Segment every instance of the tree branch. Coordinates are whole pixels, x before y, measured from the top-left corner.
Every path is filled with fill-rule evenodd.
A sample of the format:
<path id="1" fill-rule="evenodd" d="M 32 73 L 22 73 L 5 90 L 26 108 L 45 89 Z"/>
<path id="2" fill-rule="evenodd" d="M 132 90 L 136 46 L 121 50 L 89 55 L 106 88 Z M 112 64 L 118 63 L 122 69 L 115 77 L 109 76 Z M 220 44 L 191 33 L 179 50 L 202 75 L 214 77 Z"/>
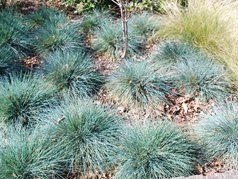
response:
<path id="1" fill-rule="evenodd" d="M 120 7 L 120 2 L 119 2 L 116 0 L 111 0 L 111 1 Z"/>

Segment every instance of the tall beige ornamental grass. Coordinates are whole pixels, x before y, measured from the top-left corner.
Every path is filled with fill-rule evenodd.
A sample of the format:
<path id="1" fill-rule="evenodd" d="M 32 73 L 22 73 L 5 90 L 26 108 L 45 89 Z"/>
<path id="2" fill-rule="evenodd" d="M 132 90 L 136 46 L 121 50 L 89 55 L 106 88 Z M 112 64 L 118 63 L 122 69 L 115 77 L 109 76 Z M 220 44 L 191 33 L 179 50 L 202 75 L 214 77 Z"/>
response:
<path id="1" fill-rule="evenodd" d="M 166 7 L 166 15 L 163 19 L 163 26 L 154 37 L 155 38 L 177 39 L 185 41 L 190 43 L 195 46 L 200 48 L 217 59 L 224 64 L 233 72 L 232 76 L 238 87 L 238 17 L 238 1 L 230 0 L 227 1 L 223 0 L 188 0 L 188 7 L 184 8 L 179 5 L 179 3 L 173 2 L 168 3 Z"/>

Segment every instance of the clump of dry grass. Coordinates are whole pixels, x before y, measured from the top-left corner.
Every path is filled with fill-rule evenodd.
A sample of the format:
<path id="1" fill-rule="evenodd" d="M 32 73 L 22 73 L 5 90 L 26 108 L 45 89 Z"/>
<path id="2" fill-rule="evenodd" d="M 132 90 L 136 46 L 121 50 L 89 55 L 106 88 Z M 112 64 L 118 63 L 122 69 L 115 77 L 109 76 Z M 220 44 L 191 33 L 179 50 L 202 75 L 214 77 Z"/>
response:
<path id="1" fill-rule="evenodd" d="M 159 37 L 176 39 L 180 39 L 190 43 L 195 46 L 200 48 L 211 55 L 215 57 L 224 64 L 233 72 L 233 76 L 238 79 L 238 50 L 238 33 L 237 29 L 238 25 L 238 19 L 236 18 L 238 14 L 238 2 L 233 0 L 199 0 L 201 1 L 193 0 L 188 0 L 188 8 L 183 8 L 177 3 L 173 2 L 168 4 L 166 10 L 167 14 L 165 17 L 165 21 L 163 27 L 158 32 L 155 37 Z M 236 79 L 237 83 L 238 86 L 238 80 Z"/>

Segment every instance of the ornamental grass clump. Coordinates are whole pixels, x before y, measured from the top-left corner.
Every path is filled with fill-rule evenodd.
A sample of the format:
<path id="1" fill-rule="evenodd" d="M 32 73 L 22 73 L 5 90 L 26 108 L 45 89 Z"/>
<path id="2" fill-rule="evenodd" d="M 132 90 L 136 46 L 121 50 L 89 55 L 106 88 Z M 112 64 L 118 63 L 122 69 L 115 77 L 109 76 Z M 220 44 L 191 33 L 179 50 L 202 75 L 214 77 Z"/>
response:
<path id="1" fill-rule="evenodd" d="M 181 7 L 179 3 L 173 2 L 169 4 L 166 10 L 167 15 L 164 18 L 164 24 L 161 28 L 161 31 L 158 32 L 158 35 L 163 37 L 177 39 L 181 39 L 190 43 L 197 47 L 201 48 L 206 51 L 217 56 L 221 55 L 229 44 L 231 35 L 229 34 L 233 28 L 231 22 L 229 18 L 231 14 L 229 14 L 228 10 L 236 7 L 234 2 L 225 4 L 224 1 L 220 0 L 216 1 L 212 0 L 204 0 L 198 1 L 192 0 L 188 0 L 188 7 L 186 8 Z M 226 15 L 228 17 L 222 17 Z"/>
<path id="2" fill-rule="evenodd" d="M 231 71 L 230 75 L 236 83 L 235 83 L 237 88 L 238 84 L 238 75 L 237 71 L 238 67 L 237 62 L 238 35 L 237 33 L 238 19 L 236 18 L 238 13 L 238 2 L 233 0 L 229 1 L 219 0 L 202 0 L 198 1 L 194 0 L 188 0 L 186 8 L 181 7 L 179 3 L 170 2 L 166 9 L 166 16 L 164 16 L 164 22 L 157 34 L 156 37 L 162 37 L 176 40 L 180 39 L 192 44 L 194 46 L 200 48 L 204 51 L 214 56 L 216 60 L 218 60 L 226 65 Z"/>
<path id="3" fill-rule="evenodd" d="M 0 70 L 2 71 L 5 69 L 10 67 L 15 64 L 20 62 L 26 55 L 27 50 L 28 52 L 29 43 L 27 35 L 27 30 L 26 26 L 23 21 L 21 15 L 15 13 L 11 10 L 4 10 L 0 12 Z"/>
<path id="4" fill-rule="evenodd" d="M 237 169 L 238 163 L 238 117 L 237 119 L 238 112 L 238 108 L 237 104 L 233 103 L 229 103 L 225 106 L 216 106 L 213 110 L 213 114 L 208 114 L 204 115 L 196 126 L 194 131 L 195 131 L 201 144 L 204 146 L 207 157 L 211 161 L 217 160 L 223 162 L 226 168 L 231 169 Z"/>
<path id="5" fill-rule="evenodd" d="M 46 59 L 50 53 L 52 53 L 56 51 L 67 51 L 81 50 L 83 47 L 83 41 L 82 37 L 78 32 L 78 27 L 75 25 L 70 23 L 66 23 L 59 26 L 52 25 L 51 23 L 47 23 L 46 25 L 40 28 L 33 34 L 33 38 L 34 42 L 33 44 L 38 55 L 42 56 L 41 57 Z"/>
<path id="6" fill-rule="evenodd" d="M 198 55 L 192 55 L 182 57 L 179 62 L 174 66 L 177 72 L 177 86 L 180 90 L 184 88 L 186 94 L 192 94 L 196 96 L 205 101 L 209 101 L 211 99 L 219 101 L 225 100 L 228 96 L 232 94 L 232 83 L 228 78 L 228 74 L 222 65 L 215 63 L 214 60 L 210 59 L 202 54 Z"/>
<path id="7" fill-rule="evenodd" d="M 54 102 L 53 97 L 53 93 L 55 92 L 54 87 L 45 81 L 42 77 L 38 75 L 26 74 L 13 74 L 8 77 L 4 77 L 1 81 L 0 86 L 0 121 L 7 123 L 20 123 L 23 125 L 28 125 L 30 126 L 36 123 L 40 120 L 40 115 L 48 111 L 53 102 Z"/>
<path id="8" fill-rule="evenodd" d="M 124 46 L 123 41 L 123 33 L 121 25 L 121 23 L 114 23 L 110 22 L 108 23 L 103 23 L 100 28 L 96 30 L 94 39 L 92 39 L 92 48 L 94 49 L 97 54 L 103 54 L 110 57 L 115 58 L 120 58 L 122 55 L 123 50 Z M 143 43 L 139 36 L 135 34 L 130 33 L 129 35 L 128 33 L 128 54 L 131 55 L 140 53 L 143 48 Z"/>
<path id="9" fill-rule="evenodd" d="M 153 35 L 155 31 L 158 31 L 160 26 L 159 23 L 159 22 L 156 17 L 146 12 L 144 12 L 140 14 L 134 14 L 128 19 L 128 23 L 129 33 L 135 34 L 138 36 L 146 43 L 148 38 L 149 37 Z"/>
<path id="10" fill-rule="evenodd" d="M 70 95 L 73 94 L 77 95 L 81 97 L 86 97 L 91 96 L 97 92 L 103 83 L 103 77 L 97 72 L 92 70 L 92 62 L 90 58 L 84 53 L 79 51 L 71 52 L 63 52 L 58 51 L 50 55 L 43 67 L 45 75 L 47 80 L 56 86 L 59 92 L 66 93 Z"/>
<path id="11" fill-rule="evenodd" d="M 171 82 L 168 74 L 166 68 L 163 67 L 159 68 L 155 68 L 155 66 L 145 61 L 141 62 L 135 62 L 129 61 L 122 65 L 110 76 L 106 85 L 110 97 L 119 103 L 126 106 L 131 105 L 142 107 L 155 104 L 162 102 L 166 102 L 167 98 L 166 97 L 167 94 L 171 94 L 171 91 L 173 86 Z"/>
<path id="12" fill-rule="evenodd" d="M 75 99 L 68 99 L 64 104 L 53 113 L 49 116 L 56 120 L 61 121 L 54 128 L 54 132 L 56 140 L 63 143 L 61 146 L 62 150 L 67 151 L 65 154 L 66 158 L 69 162 L 66 164 L 69 172 L 77 176 L 81 176 L 97 174 L 99 172 L 105 172 L 109 170 L 114 166 L 117 159 L 116 155 L 118 150 L 118 147 L 121 136 L 120 129 L 121 123 L 119 118 L 108 108 L 93 104 L 91 101 L 82 101 Z"/>
<path id="13" fill-rule="evenodd" d="M 166 61 L 170 63 L 177 63 L 180 59 L 181 61 L 181 57 L 186 56 L 190 56 L 199 55 L 200 52 L 187 43 L 183 42 L 172 41 L 168 41 L 160 45 L 158 45 L 155 51 L 152 56 L 152 59 L 155 61 L 160 61 L 158 60 Z"/>
<path id="14" fill-rule="evenodd" d="M 0 154 L 0 178 L 17 178 L 21 179 L 36 178 L 46 178 L 57 177 L 61 178 L 63 174 L 64 169 L 61 164 L 64 160 L 62 156 L 63 150 L 59 150 L 59 147 L 50 139 L 50 135 L 44 131 L 44 133 L 40 130 L 32 131 L 17 127 L 15 128 L 11 127 L 7 132 L 5 136 L 1 141 L 5 141 L 2 147 Z"/>
<path id="15" fill-rule="evenodd" d="M 110 16 L 109 12 L 105 11 L 94 10 L 94 11 L 88 13 L 83 16 L 82 21 L 80 24 L 80 26 L 85 33 L 88 34 L 93 34 L 96 29 L 101 27 L 103 23 L 108 23 L 113 20 L 112 19 Z"/>
<path id="16" fill-rule="evenodd" d="M 41 8 L 34 12 L 29 14 L 27 17 L 28 17 L 28 22 L 30 27 L 34 29 L 41 27 L 48 24 L 52 24 L 51 25 L 56 27 L 61 25 L 67 23 L 67 19 L 68 21 L 66 14 L 65 14 L 62 12 L 58 11 L 55 9 L 45 7 L 41 7 Z"/>
<path id="17" fill-rule="evenodd" d="M 121 179 L 122 178 L 148 178 L 152 179 L 163 178 L 170 178 L 182 176 L 184 177 L 189 176 L 195 173 L 196 167 L 198 160 L 197 146 L 192 142 L 176 127 L 171 124 L 167 122 L 161 122 L 157 123 L 147 123 L 143 125 L 136 125 L 130 126 L 123 131 L 124 135 L 122 139 L 122 143 L 121 147 L 120 156 L 121 161 L 119 166 L 117 170 L 115 178 Z"/>

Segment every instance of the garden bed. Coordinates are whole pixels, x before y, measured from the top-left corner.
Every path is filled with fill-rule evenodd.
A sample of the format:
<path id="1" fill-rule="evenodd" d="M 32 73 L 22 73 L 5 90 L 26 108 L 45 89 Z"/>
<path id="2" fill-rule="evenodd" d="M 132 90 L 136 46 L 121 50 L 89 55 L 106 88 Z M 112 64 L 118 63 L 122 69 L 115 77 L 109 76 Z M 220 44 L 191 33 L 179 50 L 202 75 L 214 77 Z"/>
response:
<path id="1" fill-rule="evenodd" d="M 236 41 L 232 35 L 224 39 L 222 35 L 226 34 L 231 26 L 224 27 L 229 22 L 219 16 L 220 10 L 237 10 L 235 1 L 228 4 L 213 4 L 204 0 L 214 17 L 208 18 L 207 14 L 203 14 L 205 6 L 194 2 L 184 9 L 174 4 L 162 15 L 154 14 L 149 12 L 131 13 L 128 19 L 128 52 L 126 58 L 122 58 L 124 44 L 120 18 L 109 11 L 96 10 L 82 13 L 82 15 L 67 15 L 64 11 L 30 3 L 23 4 L 14 8 L 8 7 L 0 11 L 0 121 L 1 125 L 0 164 L 0 178 L 115 178 L 120 179 L 143 178 L 224 178 L 237 176 L 238 156 L 238 109 L 235 67 L 230 64 L 234 61 L 235 45 L 229 46 L 227 42 Z M 193 15 L 195 5 L 201 8 Z M 179 8 L 180 13 L 176 14 L 170 12 Z M 234 23 L 231 16 L 229 23 Z M 219 47 L 224 43 L 224 48 Z M 205 19 L 197 21 L 201 17 Z M 231 54 L 227 55 L 227 49 Z M 178 25 L 183 22 L 183 26 Z"/>

